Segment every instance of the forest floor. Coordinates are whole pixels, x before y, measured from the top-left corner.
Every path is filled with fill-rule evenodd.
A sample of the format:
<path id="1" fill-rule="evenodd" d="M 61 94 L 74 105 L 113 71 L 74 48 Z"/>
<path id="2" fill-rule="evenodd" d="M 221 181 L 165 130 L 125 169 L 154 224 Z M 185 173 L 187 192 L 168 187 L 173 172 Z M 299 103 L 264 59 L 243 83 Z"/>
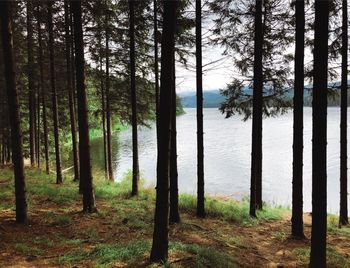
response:
<path id="1" fill-rule="evenodd" d="M 121 184 L 108 182 L 95 175 L 95 185 L 98 213 L 90 214 L 81 213 L 81 198 L 77 191 L 77 183 L 73 183 L 69 177 L 65 178 L 64 185 L 54 185 L 54 177 L 33 169 L 26 169 L 29 219 L 28 224 L 20 225 L 15 223 L 13 183 L 12 169 L 6 168 L 0 170 L 0 267 L 181 267 L 307 267 L 310 241 L 310 215 L 305 214 L 305 231 L 307 239 L 297 240 L 290 238 L 290 211 L 279 207 L 267 208 L 259 214 L 259 220 L 249 219 L 247 204 L 215 197 L 207 197 L 206 209 L 209 216 L 205 219 L 199 219 L 194 216 L 196 202 L 192 195 L 180 195 L 181 223 L 170 226 L 169 262 L 164 264 L 152 264 L 148 261 L 152 238 L 153 227 L 154 189 L 143 189 L 138 197 L 129 197 L 130 175 L 126 175 Z M 329 267 L 350 267 L 350 228 L 337 228 L 337 218 L 329 215 L 327 259 Z"/>

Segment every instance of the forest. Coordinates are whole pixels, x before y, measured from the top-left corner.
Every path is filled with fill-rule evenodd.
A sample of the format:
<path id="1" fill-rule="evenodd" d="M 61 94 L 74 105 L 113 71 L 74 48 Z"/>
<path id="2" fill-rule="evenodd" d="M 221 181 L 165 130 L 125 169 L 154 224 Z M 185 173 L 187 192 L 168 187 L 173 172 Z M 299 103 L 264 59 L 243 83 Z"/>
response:
<path id="1" fill-rule="evenodd" d="M 305 267 L 350 267 L 350 247 L 348 163 L 348 95 L 349 85 L 348 0 L 50 0 L 0 0 L 0 267 Z M 233 125 L 237 119 L 251 125 L 250 134 L 242 138 L 250 143 L 249 152 L 241 151 L 249 156 L 249 175 L 244 175 L 249 186 L 243 198 L 211 194 L 205 159 L 207 147 L 214 146 L 206 141 L 209 123 L 202 97 L 210 92 L 206 85 L 210 73 L 223 66 L 222 59 L 203 57 L 209 48 L 219 51 L 233 69 L 227 85 L 220 89 L 220 114 Z M 270 147 L 264 147 L 263 125 L 266 119 L 292 114 L 291 160 L 290 206 L 267 202 L 265 188 L 274 188 L 265 179 L 264 155 Z M 196 138 L 195 165 L 189 165 L 197 176 L 185 179 L 195 181 L 196 187 L 189 192 L 180 188 L 179 131 L 184 110 L 179 96 L 182 76 L 190 73 L 195 87 L 194 121 L 188 126 Z M 334 213 L 328 209 L 330 180 L 328 150 L 331 117 L 327 113 L 330 106 L 339 111 L 340 126 L 336 130 L 339 142 L 336 168 L 339 172 L 338 207 Z M 154 186 L 147 186 L 141 160 L 143 129 L 154 129 L 156 152 L 145 152 L 155 165 Z M 130 130 L 130 167 L 122 176 L 118 171 L 115 143 L 121 133 Z M 311 211 L 305 211 L 305 162 L 309 157 L 311 162 Z M 305 106 L 311 106 L 311 152 L 306 154 Z M 96 139 L 101 139 L 102 167 L 97 167 L 92 146 Z M 228 137 L 235 134 L 223 128 L 214 130 Z M 222 160 L 218 155 L 214 162 L 219 172 Z M 278 156 L 282 162 L 285 157 L 282 150 Z M 232 179 L 238 175 L 236 169 L 231 172 Z M 232 151 L 239 150 L 232 144 Z"/>

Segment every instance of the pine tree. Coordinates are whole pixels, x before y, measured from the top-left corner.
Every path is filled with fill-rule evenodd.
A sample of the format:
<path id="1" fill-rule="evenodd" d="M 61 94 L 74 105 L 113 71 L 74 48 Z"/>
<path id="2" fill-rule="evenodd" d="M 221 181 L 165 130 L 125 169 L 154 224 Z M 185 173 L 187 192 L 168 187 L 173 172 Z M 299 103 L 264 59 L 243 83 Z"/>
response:
<path id="1" fill-rule="evenodd" d="M 33 4 L 31 0 L 27 0 L 27 49 L 28 63 L 27 67 L 28 79 L 29 101 L 29 123 L 30 145 L 30 156 L 31 166 L 34 167 L 37 161 L 36 158 L 36 142 L 35 138 L 36 134 L 35 106 L 35 101 L 34 68 L 34 58 L 33 49 L 34 45 L 33 34 Z"/>
<path id="2" fill-rule="evenodd" d="M 110 80 L 110 51 L 109 47 L 110 39 L 110 24 L 109 26 L 110 12 L 107 6 L 105 17 L 105 26 L 106 48 L 106 67 L 105 65 L 106 73 L 105 91 L 106 99 L 106 114 L 107 146 L 107 154 L 108 172 L 108 176 L 109 180 L 114 180 L 113 170 L 112 157 L 112 132 L 111 127 L 112 129 L 111 122 L 111 109 Z"/>
<path id="3" fill-rule="evenodd" d="M 153 261 L 166 261 L 168 257 L 168 228 L 169 198 L 169 164 L 170 166 L 169 152 L 171 137 L 170 138 L 171 120 L 172 86 L 174 82 L 174 66 L 171 61 L 174 57 L 175 37 L 175 32 L 177 9 L 177 1 L 163 1 L 164 8 L 162 41 L 161 50 L 161 83 L 159 109 L 159 128 L 157 166 L 157 177 L 156 200 L 153 240 L 150 259 Z"/>
<path id="4" fill-rule="evenodd" d="M 6 88 L 8 108 L 11 128 L 12 160 L 14 167 L 15 186 L 16 208 L 16 223 L 25 223 L 27 220 L 27 212 L 26 191 L 24 167 L 23 154 L 22 134 L 21 127 L 19 110 L 18 91 L 17 93 L 15 74 L 15 66 L 13 48 L 12 18 L 11 1 L 0 1 L 0 20 L 3 54 L 5 70 Z"/>
<path id="5" fill-rule="evenodd" d="M 312 106 L 313 112 L 312 124 L 313 128 L 312 133 L 312 225 L 311 244 L 310 267 L 321 268 L 326 266 L 326 245 L 327 223 L 327 132 L 327 89 L 328 85 L 327 81 L 328 71 L 328 30 L 329 8 L 329 1 L 320 0 L 316 0 L 315 5 L 314 65 L 313 100 Z"/>
<path id="6" fill-rule="evenodd" d="M 197 184 L 198 182 L 197 191 L 197 217 L 205 217 L 204 182 L 204 152 L 203 129 L 203 91 L 202 68 L 202 24 L 201 19 L 202 15 L 201 4 L 201 0 L 196 0 L 196 68 L 197 98 Z"/>
<path id="7" fill-rule="evenodd" d="M 41 27 L 40 14 L 41 9 L 40 8 L 41 4 L 40 0 L 37 5 L 37 21 L 38 43 L 38 53 L 39 53 L 38 57 L 39 71 L 40 75 L 39 84 L 41 99 L 40 101 L 42 105 L 42 114 L 44 141 L 45 166 L 46 172 L 48 175 L 50 172 L 49 157 L 49 153 L 48 128 L 46 102 L 46 97 L 44 89 L 44 75 L 43 52 L 43 44 Z"/>
<path id="8" fill-rule="evenodd" d="M 135 74 L 136 76 L 135 57 L 135 6 L 136 2 L 132 0 L 129 0 L 130 23 L 129 27 L 130 41 L 130 87 L 131 95 L 132 117 L 132 146 L 133 156 L 132 179 L 132 195 L 138 195 L 139 168 L 138 145 L 138 133 L 137 126 L 138 128 L 137 117 L 137 107 L 136 84 L 136 79 Z"/>
<path id="9" fill-rule="evenodd" d="M 294 70 L 295 75 L 294 78 L 294 97 L 293 101 L 294 105 L 294 110 L 293 124 L 294 128 L 293 135 L 293 178 L 292 223 L 292 236 L 299 238 L 304 238 L 303 221 L 303 115 L 304 83 L 304 51 L 305 29 L 305 19 L 304 0 L 296 0 L 295 3 L 296 31 L 295 40 L 296 38 Z"/>
<path id="10" fill-rule="evenodd" d="M 348 29 L 347 0 L 342 0 L 342 47 L 341 51 L 342 55 L 341 72 L 341 118 L 340 133 L 341 131 L 340 140 L 340 150 L 341 154 L 340 159 L 340 214 L 339 223 L 342 225 L 346 225 L 349 223 L 348 218 L 348 204 L 347 202 L 348 194 L 347 190 L 348 186 L 347 179 L 348 181 L 347 170 L 347 117 L 348 95 L 348 83 L 347 79 L 348 69 Z"/>
<path id="11" fill-rule="evenodd" d="M 79 154 L 78 149 L 77 132 L 76 121 L 74 103 L 74 93 L 72 77 L 72 69 L 71 64 L 72 66 L 71 51 L 71 43 L 70 22 L 70 18 L 69 5 L 68 0 L 64 0 L 65 22 L 65 35 L 66 57 L 66 61 L 67 89 L 69 97 L 69 108 L 70 120 L 71 130 L 72 142 L 72 146 L 74 169 L 74 181 L 79 181 L 80 177 L 79 162 Z"/>
<path id="12" fill-rule="evenodd" d="M 87 97 L 86 93 L 85 76 L 84 44 L 83 40 L 82 17 L 81 1 L 71 0 L 70 4 L 72 9 L 74 22 L 74 32 L 76 76 L 76 83 L 78 106 L 79 139 L 80 173 L 80 180 L 82 181 L 83 203 L 83 211 L 89 213 L 96 212 L 95 200 L 92 171 L 91 167 L 90 144 L 89 132 L 88 111 Z"/>
<path id="13" fill-rule="evenodd" d="M 173 84 L 171 88 L 172 90 L 171 118 L 170 151 L 170 171 L 169 175 L 170 189 L 170 196 L 169 203 L 170 201 L 169 214 L 169 223 L 179 223 L 180 221 L 179 207 L 178 184 L 178 179 L 177 156 L 177 117 L 176 119 L 177 114 L 176 91 L 176 77 L 175 54 L 172 62 L 174 70 L 174 75 Z"/>
<path id="14" fill-rule="evenodd" d="M 54 134 L 55 145 L 56 165 L 56 183 L 60 185 L 63 181 L 62 176 L 61 157 L 60 146 L 59 131 L 58 106 L 56 86 L 55 67 L 54 43 L 53 22 L 53 0 L 48 0 L 47 3 L 47 21 L 49 37 L 49 51 L 50 73 L 50 78 L 52 98 L 52 108 L 53 116 L 54 130 L 53 128 Z"/>

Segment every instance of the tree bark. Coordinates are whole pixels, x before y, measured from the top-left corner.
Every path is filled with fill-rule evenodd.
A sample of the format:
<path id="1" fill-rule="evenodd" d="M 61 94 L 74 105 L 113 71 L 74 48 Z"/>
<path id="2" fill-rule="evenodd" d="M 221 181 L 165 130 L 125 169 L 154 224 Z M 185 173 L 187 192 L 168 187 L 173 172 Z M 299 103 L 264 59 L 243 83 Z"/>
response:
<path id="1" fill-rule="evenodd" d="M 316 0 L 315 5 L 315 24 L 314 68 L 313 103 L 312 102 L 313 113 L 312 124 L 313 128 L 312 137 L 312 223 L 311 244 L 310 267 L 321 268 L 326 266 L 326 245 L 327 223 L 327 94 L 328 42 L 329 1 L 320 0 Z"/>
<path id="2" fill-rule="evenodd" d="M 71 61 L 71 43 L 70 26 L 69 7 L 68 0 L 64 0 L 65 18 L 65 35 L 66 57 L 66 67 L 67 83 L 67 87 L 69 99 L 69 104 L 70 120 L 72 140 L 73 157 L 74 169 L 74 181 L 78 181 L 80 179 L 79 160 L 78 144 L 77 137 L 76 119 L 75 115 L 74 102 L 74 96 L 72 76 L 71 67 L 72 62 Z"/>
<path id="3" fill-rule="evenodd" d="M 99 61 L 100 77 L 100 81 L 101 101 L 101 105 L 102 121 L 103 141 L 104 161 L 105 178 L 108 178 L 108 162 L 107 147 L 107 143 L 106 122 L 106 99 L 104 85 L 104 81 L 103 77 L 104 77 L 102 68 L 103 64 L 102 57 L 102 40 L 101 35 L 99 41 L 100 50 Z"/>
<path id="4" fill-rule="evenodd" d="M 177 109 L 176 104 L 176 79 L 175 72 L 176 74 L 175 61 L 175 55 L 172 63 L 174 67 L 174 76 L 172 88 L 172 105 L 171 120 L 171 124 L 170 159 L 170 204 L 169 223 L 179 223 L 180 221 L 179 207 L 178 184 L 178 179 L 177 156 L 177 138 L 176 113 Z"/>
<path id="5" fill-rule="evenodd" d="M 54 46 L 53 25 L 52 12 L 53 0 L 47 1 L 48 9 L 48 21 L 49 43 L 49 51 L 50 73 L 50 79 L 52 95 L 52 108 L 54 127 L 55 152 L 56 158 L 56 184 L 60 184 L 63 182 L 62 178 L 61 157 L 60 148 L 59 133 L 58 110 L 57 96 L 55 76 L 55 65 Z"/>
<path id="6" fill-rule="evenodd" d="M 109 180 L 114 180 L 113 170 L 112 155 L 112 149 L 111 118 L 110 96 L 110 83 L 109 66 L 110 62 L 109 61 L 109 34 L 110 36 L 108 22 L 109 24 L 109 14 L 107 9 L 106 11 L 106 24 L 105 28 L 106 34 L 106 86 L 105 90 L 106 96 L 106 114 L 107 136 L 107 152 L 108 166 Z"/>
<path id="7" fill-rule="evenodd" d="M 196 68 L 197 102 L 197 217 L 205 217 L 205 213 L 204 178 L 204 151 L 203 128 L 203 96 L 202 63 L 202 39 L 201 0 L 196 0 Z"/>
<path id="8" fill-rule="evenodd" d="M 130 36 L 130 87 L 131 95 L 132 117 L 132 138 L 133 156 L 132 179 L 132 194 L 133 196 L 138 194 L 139 168 L 138 147 L 138 133 L 137 126 L 138 128 L 137 119 L 137 104 L 136 87 L 136 83 L 135 56 L 135 1 L 129 0 L 130 18 L 130 28 L 129 32 Z"/>
<path id="9" fill-rule="evenodd" d="M 252 217 L 256 217 L 256 208 L 259 208 L 258 200 L 260 194 L 257 190 L 261 190 L 259 183 L 259 172 L 261 172 L 261 168 L 258 167 L 261 167 L 262 155 L 261 156 L 262 140 L 262 97 L 263 83 L 262 60 L 263 33 L 262 30 L 262 0 L 256 0 L 255 21 L 254 44 L 254 69 L 253 102 L 252 136 L 252 144 L 251 167 L 251 180 L 250 203 L 250 214 Z"/>
<path id="10" fill-rule="evenodd" d="M 293 124 L 294 128 L 293 137 L 293 167 L 292 212 L 292 236 L 299 238 L 304 238 L 303 217 L 303 110 L 304 102 L 303 104 L 304 92 L 304 57 L 305 21 L 304 0 L 297 0 L 295 3 L 296 31 L 295 61 L 294 66 L 295 71 L 294 86 L 294 97 L 293 101 L 294 107 L 293 112 L 294 110 Z"/>
<path id="11" fill-rule="evenodd" d="M 341 113 L 340 136 L 340 197 L 340 215 L 339 222 L 341 225 L 345 225 L 349 224 L 348 217 L 348 204 L 347 200 L 348 196 L 347 187 L 348 189 L 347 180 L 347 127 L 347 110 L 348 88 L 347 74 L 348 72 L 348 29 L 347 0 L 342 0 L 342 48 L 341 52 L 342 54 L 341 77 Z"/>
<path id="12" fill-rule="evenodd" d="M 83 197 L 83 211 L 89 213 L 96 212 L 95 200 L 92 171 L 91 167 L 90 150 L 89 128 L 88 119 L 88 107 L 86 91 L 85 78 L 84 42 L 83 39 L 82 18 L 81 1 L 71 0 L 70 3 L 73 12 L 74 24 L 75 57 L 76 71 L 76 85 L 78 101 L 78 111 L 79 133 L 79 143 L 80 165 L 80 174 L 82 183 Z"/>
<path id="13" fill-rule="evenodd" d="M 41 120 L 41 112 L 40 97 L 41 93 L 39 85 L 37 88 L 35 99 L 37 119 L 36 130 L 36 154 L 37 166 L 40 170 L 41 166 L 41 130 L 40 126 Z"/>
<path id="14" fill-rule="evenodd" d="M 10 121 L 12 145 L 12 161 L 14 166 L 15 186 L 16 208 L 16 223 L 25 223 L 27 220 L 27 212 L 26 191 L 24 167 L 23 155 L 22 134 L 20 120 L 18 93 L 16 88 L 15 75 L 13 44 L 12 22 L 11 7 L 11 1 L 0 1 L 0 19 L 3 53 L 6 84 L 6 89 Z"/>
<path id="15" fill-rule="evenodd" d="M 39 84 L 42 107 L 42 114 L 44 141 L 45 164 L 46 172 L 48 175 L 50 172 L 49 158 L 48 139 L 48 129 L 47 120 L 46 103 L 46 99 L 44 89 L 44 76 L 43 55 L 42 34 L 41 30 L 40 13 L 40 6 L 41 2 L 39 1 L 37 5 L 37 11 L 38 15 L 37 20 L 38 42 L 39 47 L 38 52 L 39 50 L 39 55 L 38 59 L 40 76 Z"/>
<path id="16" fill-rule="evenodd" d="M 170 140 L 171 120 L 172 88 L 174 76 L 174 70 L 173 65 L 171 62 L 174 56 L 176 16 L 177 14 L 177 1 L 163 1 L 164 7 L 162 43 L 161 50 L 161 85 L 160 92 L 159 115 L 159 133 L 157 151 L 158 149 L 157 162 L 157 176 L 156 199 L 156 203 L 154 223 L 154 228 L 152 248 L 150 257 L 151 261 L 166 261 L 168 256 L 168 243 L 169 193 Z"/>
<path id="17" fill-rule="evenodd" d="M 156 113 L 156 125 L 157 131 L 158 133 L 158 129 L 159 121 L 158 123 L 159 117 L 159 66 L 158 47 L 158 29 L 157 10 L 157 0 L 153 0 L 154 16 L 154 62 L 155 82 L 155 93 Z"/>
<path id="18" fill-rule="evenodd" d="M 34 73 L 34 60 L 33 49 L 34 45 L 33 36 L 33 10 L 32 1 L 28 0 L 26 8 L 27 8 L 27 50 L 28 60 L 27 71 L 28 79 L 29 101 L 29 136 L 30 154 L 30 158 L 31 166 L 34 167 L 37 161 L 36 158 L 36 122 L 35 115 L 36 111 L 35 104 L 35 96 Z"/>

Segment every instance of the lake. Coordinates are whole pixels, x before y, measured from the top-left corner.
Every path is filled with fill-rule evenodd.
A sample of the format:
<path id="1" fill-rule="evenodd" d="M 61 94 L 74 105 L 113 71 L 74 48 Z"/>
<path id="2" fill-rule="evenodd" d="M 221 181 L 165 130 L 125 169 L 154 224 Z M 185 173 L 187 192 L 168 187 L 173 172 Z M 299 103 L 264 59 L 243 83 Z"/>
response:
<path id="1" fill-rule="evenodd" d="M 249 195 L 250 183 L 251 128 L 251 120 L 243 122 L 241 117 L 237 116 L 227 119 L 215 108 L 204 109 L 205 182 L 205 190 L 207 194 L 231 197 L 239 200 L 244 197 Z M 269 203 L 287 206 L 291 207 L 292 171 L 292 150 L 293 116 L 292 111 L 280 117 L 264 119 L 263 126 L 263 200 Z M 178 138 L 178 161 L 179 191 L 196 194 L 196 109 L 187 108 L 184 115 L 177 118 Z M 338 213 L 339 202 L 340 136 L 339 132 L 340 118 L 340 108 L 333 107 L 328 109 L 328 210 L 332 213 Z M 154 187 L 156 178 L 156 136 L 155 125 L 150 129 L 143 127 L 139 127 L 139 152 L 140 170 L 147 186 Z M 114 174 L 117 181 L 132 167 L 131 129 L 113 135 Z M 308 107 L 304 107 L 304 211 L 311 211 L 311 168 L 312 110 Z M 95 139 L 91 145 L 94 165 L 103 168 L 103 139 Z"/>

